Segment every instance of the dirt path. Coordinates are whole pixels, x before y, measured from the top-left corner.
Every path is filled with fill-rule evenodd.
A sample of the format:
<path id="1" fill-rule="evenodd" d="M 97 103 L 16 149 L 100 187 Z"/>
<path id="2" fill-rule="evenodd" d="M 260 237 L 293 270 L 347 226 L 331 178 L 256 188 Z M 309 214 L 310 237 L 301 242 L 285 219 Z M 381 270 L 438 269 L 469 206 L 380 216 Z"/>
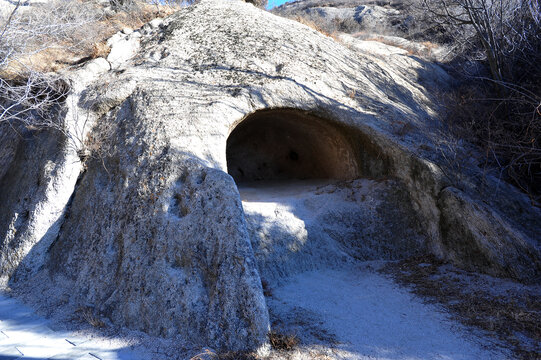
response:
<path id="1" fill-rule="evenodd" d="M 294 334 L 300 339 L 301 345 L 290 358 L 311 358 L 358 359 L 473 359 L 508 359 L 509 355 L 496 350 L 492 342 L 451 320 L 436 307 L 426 304 L 387 278 L 365 267 L 365 268 L 339 271 L 335 270 L 324 270 L 304 273 L 293 277 L 289 283 L 272 290 L 272 296 L 267 299 L 275 326 L 285 333 Z"/>
<path id="2" fill-rule="evenodd" d="M 430 305 L 376 270 L 391 260 L 410 256 L 423 249 L 424 237 L 408 221 L 412 210 L 406 206 L 400 207 L 400 201 L 407 202 L 407 198 L 394 195 L 399 187 L 395 182 L 360 179 L 346 182 L 300 181 L 263 182 L 247 184 L 239 188 L 256 256 L 259 261 L 274 332 L 297 337 L 300 343 L 294 351 L 272 354 L 275 359 L 505 359 L 512 355 L 501 353 L 502 348 L 478 331 L 467 328 L 445 314 L 443 308 Z"/>

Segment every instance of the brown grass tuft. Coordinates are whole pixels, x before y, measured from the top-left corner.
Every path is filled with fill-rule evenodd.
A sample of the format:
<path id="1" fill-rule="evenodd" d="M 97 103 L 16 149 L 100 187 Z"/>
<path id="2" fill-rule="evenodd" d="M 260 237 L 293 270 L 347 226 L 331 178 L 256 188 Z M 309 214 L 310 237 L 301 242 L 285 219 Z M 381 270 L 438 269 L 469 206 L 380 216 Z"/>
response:
<path id="1" fill-rule="evenodd" d="M 76 310 L 76 313 L 79 313 L 81 319 L 85 321 L 92 326 L 98 328 L 103 328 L 106 326 L 105 324 L 98 316 L 94 315 L 94 313 L 92 309 L 88 307 L 81 307 Z"/>
<path id="2" fill-rule="evenodd" d="M 281 334 L 275 331 L 271 331 L 268 335 L 269 340 L 271 345 L 273 349 L 278 350 L 282 350 L 289 351 L 293 349 L 299 343 L 299 339 L 295 335 L 291 334 Z"/>
<path id="3" fill-rule="evenodd" d="M 111 49 L 104 40 L 103 42 L 98 42 L 94 44 L 93 45 L 91 52 L 89 56 L 93 59 L 95 59 L 101 57 L 107 57 L 110 52 Z"/>

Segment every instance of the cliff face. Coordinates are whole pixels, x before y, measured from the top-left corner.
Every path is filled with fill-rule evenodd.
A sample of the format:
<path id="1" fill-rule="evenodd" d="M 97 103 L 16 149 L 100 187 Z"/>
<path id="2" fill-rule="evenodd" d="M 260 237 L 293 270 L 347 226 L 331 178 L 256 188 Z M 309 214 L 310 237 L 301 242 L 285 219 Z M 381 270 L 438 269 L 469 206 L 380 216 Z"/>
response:
<path id="1" fill-rule="evenodd" d="M 224 349 L 256 348 L 265 342 L 269 321 L 259 273 L 278 281 L 292 272 L 361 259 L 394 258 L 428 252 L 467 268 L 534 282 L 541 272 L 539 245 L 539 211 L 531 208 L 526 198 L 508 186 L 484 177 L 474 163 L 457 174 L 455 164 L 450 162 L 436 126 L 437 107 L 432 102 L 430 92 L 450 81 L 444 71 L 391 47 L 358 41 L 349 47 L 294 21 L 281 18 L 239 1 L 204 0 L 139 30 L 116 36 L 108 59 L 98 59 L 69 74 L 74 85 L 65 114 L 71 135 L 87 144 L 53 141 L 45 132 L 22 140 L 1 129 L 0 139 L 10 139 L 0 153 L 0 239 L 1 273 L 14 287 L 57 288 L 58 303 L 89 304 L 114 323 L 161 336 L 179 336 L 184 342 Z M 235 180 L 286 180 L 324 177 L 356 182 L 360 178 L 374 183 L 374 193 L 359 194 L 354 185 L 348 209 L 364 222 L 326 230 L 324 224 L 344 220 L 345 213 L 331 211 L 320 219 L 321 230 L 330 237 L 313 238 L 285 225 L 287 234 L 261 231 L 261 221 L 243 206 Z M 340 242 L 340 252 L 330 251 L 332 242 Z M 240 135 L 227 143 L 236 129 Z"/>

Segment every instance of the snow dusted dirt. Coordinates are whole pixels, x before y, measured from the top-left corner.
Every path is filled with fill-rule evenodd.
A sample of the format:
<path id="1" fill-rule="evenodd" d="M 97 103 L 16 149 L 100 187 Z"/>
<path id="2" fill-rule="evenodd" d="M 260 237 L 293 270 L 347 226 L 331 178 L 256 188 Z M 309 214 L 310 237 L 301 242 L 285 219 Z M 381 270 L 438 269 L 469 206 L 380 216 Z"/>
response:
<path id="1" fill-rule="evenodd" d="M 292 351 L 271 351 L 267 359 L 373 359 L 508 359 L 513 357 L 497 350 L 502 348 L 471 328 L 466 328 L 449 318 L 439 307 L 429 305 L 375 270 L 385 263 L 371 261 L 338 270 L 321 270 L 305 272 L 292 277 L 281 286 L 267 289 L 267 302 L 271 315 L 273 330 L 298 337 L 299 343 Z M 66 354 L 61 359 L 121 359 L 125 360 L 142 359 L 198 359 L 197 354 L 206 353 L 203 349 L 188 349 L 174 339 L 163 339 L 132 331 L 107 326 L 101 329 L 79 323 L 67 322 L 56 314 L 50 322 L 31 314 L 31 310 L 22 305 L 16 305 L 28 313 L 23 319 L 19 313 L 6 309 L 0 312 L 0 324 L 17 325 L 23 337 L 15 343 L 9 337 L 0 341 L 0 358 L 18 358 L 16 351 L 20 348 L 28 354 Z M 221 359 L 210 350 L 209 355 L 200 359 Z M 15 306 L 15 301 L 2 298 L 2 302 L 9 302 Z M 73 331 L 63 330 L 66 325 Z M 5 332 L 11 336 L 9 326 Z M 239 359 L 253 359 L 239 356 Z"/>
<path id="2" fill-rule="evenodd" d="M 392 180 L 361 180 L 334 182 L 316 180 L 288 182 L 254 183 L 239 187 L 255 252 L 259 263 L 273 332 L 296 337 L 298 344 L 288 351 L 271 349 L 265 359 L 375 359 L 379 360 L 418 359 L 504 359 L 515 358 L 505 345 L 477 329 L 465 326 L 453 319 L 444 307 L 426 303 L 426 298 L 417 296 L 379 270 L 403 255 L 414 256 L 423 246 L 423 240 L 405 203 L 396 200 L 405 200 L 399 184 Z M 211 349 L 195 349 L 175 339 L 164 339 L 117 327 L 97 313 L 85 316 L 79 309 L 41 301 L 31 292 L 16 292 L 19 298 L 48 320 L 47 338 L 39 334 L 42 343 L 50 344 L 52 340 L 77 338 L 90 339 L 93 348 L 76 353 L 82 358 L 90 353 L 109 359 L 256 359 L 255 355 L 218 355 Z M 391 216 L 403 218 L 402 228 L 387 228 L 388 224 L 379 222 L 380 217 Z M 388 231 L 401 232 L 403 243 L 398 244 L 387 240 Z M 0 323 L 9 323 L 11 315 L 9 311 L 0 312 Z M 14 354 L 2 352 L 0 346 L 0 358 Z M 100 327 L 91 326 L 92 322 L 101 322 Z M 14 346 L 3 349 L 12 351 Z"/>
<path id="3" fill-rule="evenodd" d="M 424 304 L 421 300 L 383 276 L 372 271 L 369 263 L 362 267 L 342 270 L 322 270 L 304 273 L 293 277 L 289 283 L 272 290 L 272 296 L 267 298 L 274 327 L 285 333 L 297 335 L 301 345 L 287 357 L 293 359 L 454 359 L 508 359 L 509 355 L 496 349 L 491 341 L 451 320 L 437 306 Z"/>
<path id="4" fill-rule="evenodd" d="M 299 345 L 292 351 L 272 351 L 271 359 L 503 359 L 511 357 L 491 340 L 451 319 L 442 308 L 426 304 L 422 300 L 377 271 L 383 265 L 397 258 L 415 255 L 425 245 L 398 182 L 361 179 L 352 181 L 331 182 L 322 180 L 257 182 L 245 184 L 239 188 L 264 286 L 274 332 L 299 339 Z M 401 233 L 401 243 L 393 242 L 389 232 Z M 402 223 L 401 228 L 392 227 L 391 223 Z M 388 223 L 381 220 L 393 216 L 393 221 Z"/>
<path id="5" fill-rule="evenodd" d="M 246 219 L 261 277 L 272 286 L 287 281 L 288 277 L 306 271 L 327 268 L 341 268 L 346 265 L 368 260 L 391 260 L 421 254 L 426 247 L 425 240 L 421 233 L 418 222 L 407 198 L 407 192 L 399 182 L 391 180 L 358 179 L 349 181 L 312 180 L 266 181 L 243 184 L 239 187 Z"/>

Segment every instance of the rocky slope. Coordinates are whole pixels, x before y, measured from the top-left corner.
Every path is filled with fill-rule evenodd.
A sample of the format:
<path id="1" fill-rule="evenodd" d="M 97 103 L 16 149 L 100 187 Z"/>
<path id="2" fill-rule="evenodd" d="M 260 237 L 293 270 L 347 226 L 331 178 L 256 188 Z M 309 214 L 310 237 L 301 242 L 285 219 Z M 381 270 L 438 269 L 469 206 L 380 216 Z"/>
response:
<path id="1" fill-rule="evenodd" d="M 350 47 L 297 22 L 276 16 L 239 1 L 204 0 L 165 19 L 148 24 L 139 31 L 120 33 L 110 40 L 113 49 L 106 60 L 100 58 L 66 74 L 74 84 L 64 115 L 73 141 L 58 141 L 46 132 L 29 132 L 22 138 L 1 127 L 0 172 L 0 274 L 14 288 L 32 287 L 49 297 L 46 301 L 57 306 L 88 306 L 115 324 L 162 336 L 178 336 L 180 342 L 231 350 L 252 349 L 264 346 L 270 323 L 260 275 L 277 284 L 296 273 L 317 268 L 336 267 L 363 259 L 395 259 L 417 254 L 431 254 L 469 269 L 530 282 L 538 281 L 541 271 L 539 210 L 531 207 L 526 196 L 480 171 L 474 159 L 463 163 L 453 158 L 438 127 L 437 108 L 431 94 L 450 81 L 443 69 L 389 46 L 350 38 Z M 272 187 L 272 183 L 325 176 L 320 198 L 273 209 L 241 203 L 246 170 L 250 169 L 250 180 L 269 180 L 257 184 Z M 326 205 L 326 199 L 348 207 Z"/>
<path id="2" fill-rule="evenodd" d="M 303 17 L 329 32 L 336 31 L 348 33 L 354 33 L 364 31 L 382 34 L 391 32 L 397 35 L 404 35 L 411 31 L 415 25 L 410 9 L 415 1 L 389 0 L 307 0 L 286 3 L 273 9 L 272 12 L 278 15 L 290 18 Z"/>
<path id="3" fill-rule="evenodd" d="M 427 19 L 420 1 L 416 0 L 304 0 L 286 3 L 271 10 L 274 14 L 299 21 L 334 37 L 340 38 L 342 42 L 351 43 L 350 36 L 359 39 L 388 44 L 406 51 L 406 53 L 432 61 L 449 61 L 450 50 L 444 45 L 448 40 L 431 19 Z"/>

